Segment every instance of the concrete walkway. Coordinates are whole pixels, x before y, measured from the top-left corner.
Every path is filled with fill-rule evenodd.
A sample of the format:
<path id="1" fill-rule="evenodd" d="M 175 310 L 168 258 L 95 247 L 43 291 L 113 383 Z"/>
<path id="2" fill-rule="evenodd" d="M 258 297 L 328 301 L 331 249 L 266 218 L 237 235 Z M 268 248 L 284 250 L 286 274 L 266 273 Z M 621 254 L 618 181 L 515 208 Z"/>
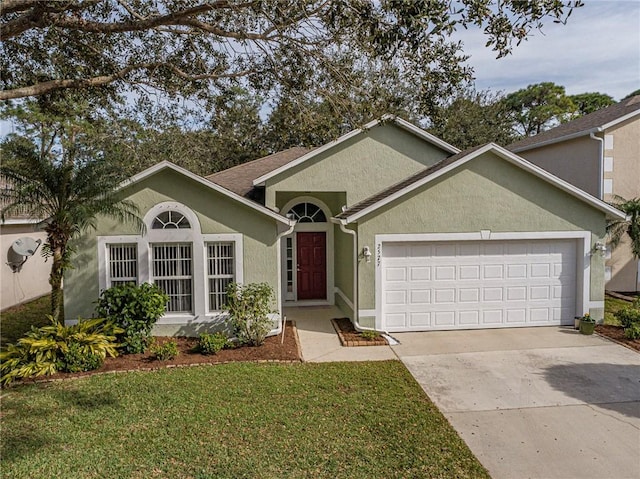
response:
<path id="1" fill-rule="evenodd" d="M 288 320 L 295 321 L 300 341 L 303 359 L 308 362 L 357 361 L 369 361 L 398 359 L 389 346 L 343 347 L 329 319 L 345 316 L 340 309 L 334 306 L 319 306 L 317 307 L 299 307 L 285 308 L 284 313 Z"/>
<path id="2" fill-rule="evenodd" d="M 455 428 L 494 479 L 513 478 L 612 478 L 640 478 L 640 354 L 596 336 L 583 336 L 570 328 L 538 328 L 396 334 L 402 344 L 392 347 L 419 383 Z"/>

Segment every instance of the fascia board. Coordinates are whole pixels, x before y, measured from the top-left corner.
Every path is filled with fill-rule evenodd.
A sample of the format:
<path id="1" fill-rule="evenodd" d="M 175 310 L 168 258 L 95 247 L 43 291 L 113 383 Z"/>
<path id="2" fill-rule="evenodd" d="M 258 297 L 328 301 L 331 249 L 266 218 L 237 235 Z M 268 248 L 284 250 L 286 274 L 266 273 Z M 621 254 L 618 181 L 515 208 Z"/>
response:
<path id="1" fill-rule="evenodd" d="M 449 165 L 389 196 L 347 218 L 346 223 L 354 222 L 381 207 L 432 181 L 471 160 L 491 150 L 504 159 L 519 166 L 533 174 L 558 187 L 564 191 L 582 200 L 613 218 L 622 219 L 626 217 L 624 213 L 552 174 L 498 145 L 490 143 Z"/>
<path id="2" fill-rule="evenodd" d="M 605 130 L 614 126 L 622 122 L 632 118 L 636 116 L 640 115 L 640 109 L 638 109 L 614 120 L 601 126 L 600 128 L 601 130 Z"/>
<path id="3" fill-rule="evenodd" d="M 170 162 L 165 160 L 133 176 L 119 185 L 116 189 L 116 192 L 141 181 L 164 169 L 170 169 L 179 173 L 195 181 L 208 188 L 218 192 L 251 208 L 280 222 L 289 226 L 295 223 L 283 216 L 278 214 L 267 208 L 243 197 L 187 170 Z"/>

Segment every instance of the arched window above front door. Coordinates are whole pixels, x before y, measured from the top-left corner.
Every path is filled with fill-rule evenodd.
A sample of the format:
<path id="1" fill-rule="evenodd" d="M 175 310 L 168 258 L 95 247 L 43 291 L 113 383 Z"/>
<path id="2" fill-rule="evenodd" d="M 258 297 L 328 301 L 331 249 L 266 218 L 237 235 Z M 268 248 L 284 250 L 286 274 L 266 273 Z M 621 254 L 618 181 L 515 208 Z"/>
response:
<path id="1" fill-rule="evenodd" d="M 300 203 L 291 208 L 287 213 L 287 218 L 296 220 L 300 223 L 324 223 L 327 221 L 324 213 L 321 208 L 312 203 L 304 202 L 305 203 Z"/>

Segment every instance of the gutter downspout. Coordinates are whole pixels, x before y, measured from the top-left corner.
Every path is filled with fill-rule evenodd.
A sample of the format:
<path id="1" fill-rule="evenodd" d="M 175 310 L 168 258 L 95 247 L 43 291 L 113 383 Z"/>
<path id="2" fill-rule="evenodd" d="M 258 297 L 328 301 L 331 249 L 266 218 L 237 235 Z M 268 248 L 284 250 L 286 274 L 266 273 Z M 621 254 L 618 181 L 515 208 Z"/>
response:
<path id="1" fill-rule="evenodd" d="M 339 220 L 335 218 L 331 218 L 331 222 L 339 225 L 341 231 L 352 236 L 353 240 L 353 264 L 354 272 L 353 277 L 354 281 L 353 288 L 353 322 L 354 326 L 357 331 L 369 331 L 382 332 L 390 345 L 401 344 L 396 338 L 392 337 L 388 331 L 371 328 L 360 325 L 359 321 L 358 298 L 358 255 L 357 234 L 355 230 L 345 228 L 347 224 L 346 220 Z"/>
<path id="2" fill-rule="evenodd" d="M 599 170 L 598 196 L 599 200 L 604 200 L 604 185 L 603 187 L 604 181 L 604 139 L 599 137 L 595 136 L 594 132 L 590 132 L 590 138 L 599 142 L 600 143 L 599 156 L 599 162 L 598 166 Z"/>
<path id="3" fill-rule="evenodd" d="M 282 271 L 281 267 L 282 263 L 281 252 L 282 252 L 281 241 L 282 237 L 292 234 L 297 223 L 298 222 L 294 221 L 290 224 L 290 228 L 277 235 L 276 239 L 277 247 L 278 273 L 279 278 L 278 279 L 278 305 L 280 321 L 279 322 L 279 329 L 276 334 L 284 333 L 286 318 L 283 314 L 283 308 L 282 293 L 283 289 L 282 278 Z"/>

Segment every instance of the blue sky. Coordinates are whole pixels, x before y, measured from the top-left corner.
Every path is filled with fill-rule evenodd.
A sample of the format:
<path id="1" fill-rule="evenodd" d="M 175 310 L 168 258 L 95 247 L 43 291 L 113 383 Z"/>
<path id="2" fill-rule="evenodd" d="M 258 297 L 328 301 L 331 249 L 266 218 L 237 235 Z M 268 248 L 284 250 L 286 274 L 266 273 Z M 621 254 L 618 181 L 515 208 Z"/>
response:
<path id="1" fill-rule="evenodd" d="M 585 0 L 584 6 L 574 10 L 566 25 L 547 22 L 541 31 L 533 31 L 528 40 L 515 47 L 512 54 L 502 59 L 495 59 L 495 52 L 483 46 L 486 40 L 478 30 L 457 31 L 456 37 L 464 42 L 464 51 L 472 57 L 467 63 L 475 68 L 476 88 L 508 93 L 535 83 L 549 81 L 565 86 L 568 94 L 573 94 L 596 91 L 608 94 L 617 100 L 640 88 L 640 0 Z"/>

